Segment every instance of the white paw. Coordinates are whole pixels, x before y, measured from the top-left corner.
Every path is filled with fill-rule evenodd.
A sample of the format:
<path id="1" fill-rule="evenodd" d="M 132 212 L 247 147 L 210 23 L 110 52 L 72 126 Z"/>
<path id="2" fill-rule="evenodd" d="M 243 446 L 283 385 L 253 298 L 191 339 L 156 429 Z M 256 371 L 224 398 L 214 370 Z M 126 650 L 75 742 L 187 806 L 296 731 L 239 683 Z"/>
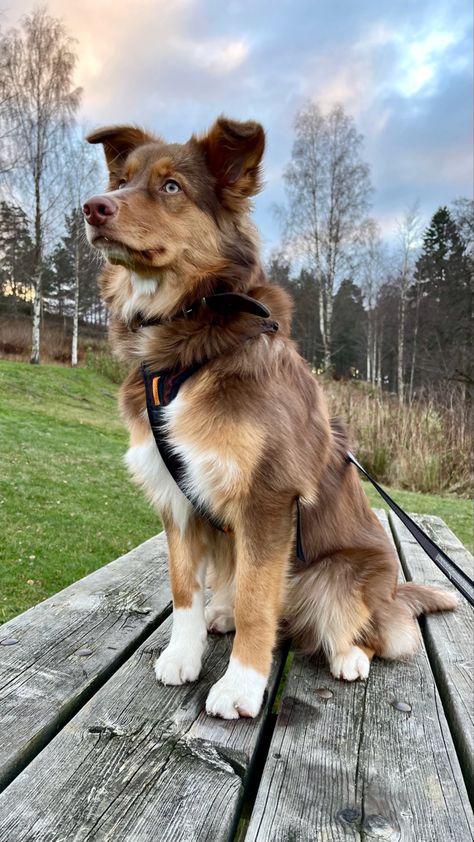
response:
<path id="1" fill-rule="evenodd" d="M 331 672 L 335 678 L 341 678 L 347 681 L 353 681 L 359 678 L 364 679 L 368 678 L 370 667 L 370 661 L 366 654 L 357 646 L 352 646 L 347 653 L 337 654 L 330 660 L 330 668 Z"/>
<path id="2" fill-rule="evenodd" d="M 236 719 L 240 717 L 256 717 L 260 710 L 267 681 L 266 677 L 252 668 L 243 666 L 236 658 L 231 657 L 227 671 L 219 681 L 214 684 L 209 693 L 206 704 L 206 710 L 208 714 L 226 719 Z"/>
<path id="3" fill-rule="evenodd" d="M 209 632 L 216 633 L 226 633 L 235 630 L 235 622 L 233 609 L 229 606 L 223 606 L 213 605 L 212 602 L 205 608 L 205 613 L 206 625 Z"/>
<path id="4" fill-rule="evenodd" d="M 169 645 L 161 654 L 155 662 L 154 666 L 156 678 L 166 685 L 180 685 L 184 683 L 194 681 L 198 678 L 201 668 L 201 662 L 202 658 L 201 649 L 193 651 L 192 647 L 188 646 L 186 649 L 181 646 L 173 645 Z"/>

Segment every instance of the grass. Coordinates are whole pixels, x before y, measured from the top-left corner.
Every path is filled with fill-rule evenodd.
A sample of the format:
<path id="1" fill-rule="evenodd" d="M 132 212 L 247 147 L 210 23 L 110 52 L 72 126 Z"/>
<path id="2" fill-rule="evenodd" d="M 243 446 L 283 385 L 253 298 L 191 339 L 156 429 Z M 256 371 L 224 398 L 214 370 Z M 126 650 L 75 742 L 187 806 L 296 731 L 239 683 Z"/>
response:
<path id="1" fill-rule="evenodd" d="M 379 480 L 393 487 L 416 491 L 424 494 L 472 496 L 472 460 L 473 456 L 472 419 L 469 402 L 461 384 L 445 384 L 442 394 L 431 388 L 411 404 L 401 406 L 395 396 L 361 381 L 350 382 L 326 380 L 324 386 L 331 413 L 342 416 L 348 424 L 349 436 L 352 446 L 367 470 Z"/>
<path id="2" fill-rule="evenodd" d="M 93 371 L 48 365 L 36 367 L 24 363 L 0 361 L 0 518 L 2 538 L 0 553 L 1 580 L 0 597 L 0 621 L 6 620 L 122 554 L 160 530 L 160 522 L 140 491 L 129 480 L 121 458 L 126 448 L 127 436 L 116 407 L 117 386 Z"/>
<path id="3" fill-rule="evenodd" d="M 441 517 L 467 548 L 473 552 L 473 509 L 472 502 L 466 499 L 452 496 L 440 496 L 390 488 L 383 486 L 405 511 L 434 515 Z M 363 485 L 371 504 L 375 508 L 389 509 L 375 489 L 367 481 Z"/>
<path id="4" fill-rule="evenodd" d="M 96 371 L 85 368 L 73 369 L 53 365 L 31 366 L 27 363 L 0 360 L 0 527 L 3 541 L 0 551 L 1 585 L 0 594 L 0 621 L 4 621 L 110 561 L 160 530 L 160 522 L 140 491 L 131 483 L 122 464 L 127 438 L 116 408 L 117 386 Z M 472 547 L 470 502 L 463 499 L 392 490 L 393 495 L 406 510 L 440 515 L 466 545 Z M 382 507 L 382 502 L 374 490 L 365 484 L 372 505 Z"/>

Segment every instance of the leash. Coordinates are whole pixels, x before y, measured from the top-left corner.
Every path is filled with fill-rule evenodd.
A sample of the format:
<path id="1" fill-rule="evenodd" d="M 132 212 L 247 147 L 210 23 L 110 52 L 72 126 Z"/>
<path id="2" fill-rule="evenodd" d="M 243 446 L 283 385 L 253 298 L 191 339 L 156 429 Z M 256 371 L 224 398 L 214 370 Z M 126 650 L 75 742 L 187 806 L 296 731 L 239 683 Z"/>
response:
<path id="1" fill-rule="evenodd" d="M 466 599 L 474 607 L 474 581 L 438 546 L 393 499 L 388 494 L 364 468 L 349 450 L 346 455 L 347 461 L 355 465 L 372 484 L 388 505 L 393 510 L 415 539 L 436 565 Z"/>

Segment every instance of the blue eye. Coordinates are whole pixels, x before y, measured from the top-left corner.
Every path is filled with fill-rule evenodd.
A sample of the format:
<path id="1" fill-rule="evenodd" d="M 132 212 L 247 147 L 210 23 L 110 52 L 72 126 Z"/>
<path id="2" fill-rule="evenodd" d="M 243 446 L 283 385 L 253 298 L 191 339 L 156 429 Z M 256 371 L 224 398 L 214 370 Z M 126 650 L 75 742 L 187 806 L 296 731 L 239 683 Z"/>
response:
<path id="1" fill-rule="evenodd" d="M 127 182 L 126 179 L 120 179 L 117 186 L 117 189 L 121 189 L 126 186 Z"/>
<path id="2" fill-rule="evenodd" d="M 172 179 L 168 179 L 162 186 L 160 189 L 170 195 L 174 195 L 181 191 L 181 187 L 176 181 Z"/>

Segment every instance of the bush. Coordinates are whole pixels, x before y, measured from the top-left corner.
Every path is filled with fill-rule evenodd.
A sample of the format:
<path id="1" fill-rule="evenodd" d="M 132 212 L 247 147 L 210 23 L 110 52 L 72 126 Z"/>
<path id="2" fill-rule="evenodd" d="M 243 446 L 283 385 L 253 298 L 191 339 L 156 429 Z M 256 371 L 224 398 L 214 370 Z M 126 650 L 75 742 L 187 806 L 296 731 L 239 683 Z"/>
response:
<path id="1" fill-rule="evenodd" d="M 114 383 L 121 384 L 129 372 L 128 368 L 117 360 L 106 350 L 101 350 L 97 351 L 92 348 L 88 348 L 86 354 L 86 367 L 99 373 Z"/>
<path id="2" fill-rule="evenodd" d="M 454 386 L 444 392 L 442 403 L 434 392 L 428 393 L 410 405 L 400 405 L 396 398 L 381 390 L 362 383 L 326 381 L 324 387 L 331 414 L 342 416 L 349 425 L 350 445 L 363 465 L 379 481 L 402 488 L 427 493 L 451 492 L 469 496 L 471 488 L 472 443 L 469 420 L 469 410 L 461 390 Z"/>

